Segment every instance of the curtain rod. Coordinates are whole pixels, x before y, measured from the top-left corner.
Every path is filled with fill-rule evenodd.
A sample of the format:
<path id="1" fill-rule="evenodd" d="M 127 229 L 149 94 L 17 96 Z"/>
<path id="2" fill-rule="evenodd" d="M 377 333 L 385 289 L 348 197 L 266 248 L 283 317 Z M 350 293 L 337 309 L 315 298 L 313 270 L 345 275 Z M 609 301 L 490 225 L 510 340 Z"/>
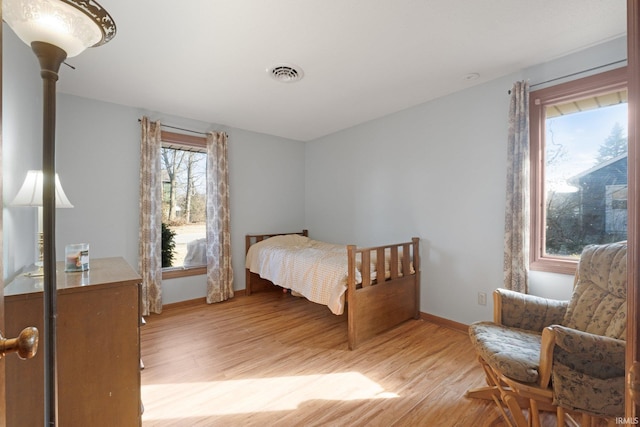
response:
<path id="1" fill-rule="evenodd" d="M 206 135 L 209 133 L 205 132 L 197 131 L 179 127 L 163 124 L 161 122 L 161 127 L 174 129 L 188 132 L 203 135 L 207 136 Z M 224 131 L 225 136 L 229 137 L 228 136 L 228 134 Z M 138 119 L 139 124 L 141 121 L 141 119 Z"/>
<path id="2" fill-rule="evenodd" d="M 571 77 L 588 72 L 593 71 L 613 65 L 615 65 L 627 61 L 626 57 L 625 59 L 620 60 L 609 63 L 594 67 L 584 70 L 559 77 L 542 82 L 531 85 L 529 86 L 534 87 L 538 86 L 559 80 L 569 77 Z"/>
<path id="3" fill-rule="evenodd" d="M 603 68 L 622 63 L 627 62 L 627 58 L 597 66 L 569 74 L 530 85 L 530 88 L 533 88 L 539 86 L 559 80 L 578 75 L 588 72 L 597 70 Z M 508 94 L 511 94 L 511 90 L 508 90 Z"/>

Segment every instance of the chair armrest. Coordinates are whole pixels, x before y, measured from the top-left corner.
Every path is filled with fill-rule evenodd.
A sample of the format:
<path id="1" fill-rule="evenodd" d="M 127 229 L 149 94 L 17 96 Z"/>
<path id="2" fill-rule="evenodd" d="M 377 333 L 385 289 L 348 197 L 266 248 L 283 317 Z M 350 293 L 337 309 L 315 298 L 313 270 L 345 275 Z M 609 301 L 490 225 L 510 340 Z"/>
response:
<path id="1" fill-rule="evenodd" d="M 593 334 L 558 325 L 554 325 L 550 327 L 555 337 L 554 363 L 561 363 L 574 370 L 592 377 L 603 379 L 625 375 L 625 362 L 626 342 L 618 339 Z"/>
<path id="2" fill-rule="evenodd" d="M 500 288 L 495 290 L 493 295 L 494 301 L 494 322 L 506 326 L 519 328 L 532 331 L 541 332 L 545 327 L 562 322 L 569 302 L 544 298 Z"/>

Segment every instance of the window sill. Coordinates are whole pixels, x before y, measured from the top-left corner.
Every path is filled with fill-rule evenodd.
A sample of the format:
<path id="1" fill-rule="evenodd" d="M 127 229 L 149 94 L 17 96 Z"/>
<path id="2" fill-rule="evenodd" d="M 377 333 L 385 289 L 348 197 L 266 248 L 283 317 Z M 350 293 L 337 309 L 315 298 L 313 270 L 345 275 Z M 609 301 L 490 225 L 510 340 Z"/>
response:
<path id="1" fill-rule="evenodd" d="M 169 268 L 163 269 L 162 276 L 162 280 L 199 275 L 206 275 L 206 265 L 201 267 L 197 267 L 185 268 L 181 267 Z"/>
<path id="2" fill-rule="evenodd" d="M 578 261 L 574 260 L 559 258 L 542 258 L 530 262 L 529 270 L 538 271 L 570 275 L 575 275 L 577 267 Z"/>

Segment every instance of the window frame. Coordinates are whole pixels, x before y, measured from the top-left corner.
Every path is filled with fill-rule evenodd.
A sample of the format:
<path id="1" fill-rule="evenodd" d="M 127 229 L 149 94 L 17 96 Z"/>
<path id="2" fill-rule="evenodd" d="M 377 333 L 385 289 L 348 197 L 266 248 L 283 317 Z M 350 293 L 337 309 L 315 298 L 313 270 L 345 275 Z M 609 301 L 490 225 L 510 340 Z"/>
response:
<path id="1" fill-rule="evenodd" d="M 561 103 L 577 98 L 592 96 L 629 87 L 628 82 L 627 66 L 530 92 L 529 98 L 530 134 L 530 196 L 531 200 L 530 219 L 530 270 L 574 275 L 576 271 L 578 260 L 544 254 L 545 230 L 544 164 L 544 152 L 543 139 L 546 132 L 544 109 L 546 105 Z"/>
<path id="2" fill-rule="evenodd" d="M 206 152 L 206 138 L 202 137 L 161 130 L 161 142 L 163 148 L 170 148 L 186 150 L 193 149 L 200 151 Z M 185 267 L 168 267 L 162 268 L 162 280 L 199 275 L 206 275 L 207 271 L 207 266 L 189 267 Z"/>

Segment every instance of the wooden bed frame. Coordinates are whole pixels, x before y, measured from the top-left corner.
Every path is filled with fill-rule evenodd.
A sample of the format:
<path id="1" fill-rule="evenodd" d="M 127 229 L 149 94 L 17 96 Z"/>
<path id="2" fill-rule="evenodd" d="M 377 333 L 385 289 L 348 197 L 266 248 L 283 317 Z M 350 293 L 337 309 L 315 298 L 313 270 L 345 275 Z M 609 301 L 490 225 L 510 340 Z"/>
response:
<path id="1" fill-rule="evenodd" d="M 355 349 L 360 343 L 409 319 L 420 319 L 420 273 L 419 238 L 415 237 L 409 242 L 366 248 L 358 248 L 354 245 L 347 245 L 348 275 L 345 309 L 348 317 L 348 345 L 350 350 Z M 246 296 L 258 291 L 274 289 L 273 283 L 246 269 Z M 270 237 L 289 234 L 308 236 L 308 230 L 295 233 L 249 234 L 245 237 L 246 253 L 251 245 Z M 372 251 L 377 254 L 377 278 L 371 281 L 370 260 Z M 356 284 L 356 254 L 362 256 L 362 284 Z M 390 251 L 390 278 L 385 278 L 384 257 L 385 249 Z M 398 262 L 402 256 L 402 264 Z M 411 263 L 413 272 L 409 267 Z"/>

